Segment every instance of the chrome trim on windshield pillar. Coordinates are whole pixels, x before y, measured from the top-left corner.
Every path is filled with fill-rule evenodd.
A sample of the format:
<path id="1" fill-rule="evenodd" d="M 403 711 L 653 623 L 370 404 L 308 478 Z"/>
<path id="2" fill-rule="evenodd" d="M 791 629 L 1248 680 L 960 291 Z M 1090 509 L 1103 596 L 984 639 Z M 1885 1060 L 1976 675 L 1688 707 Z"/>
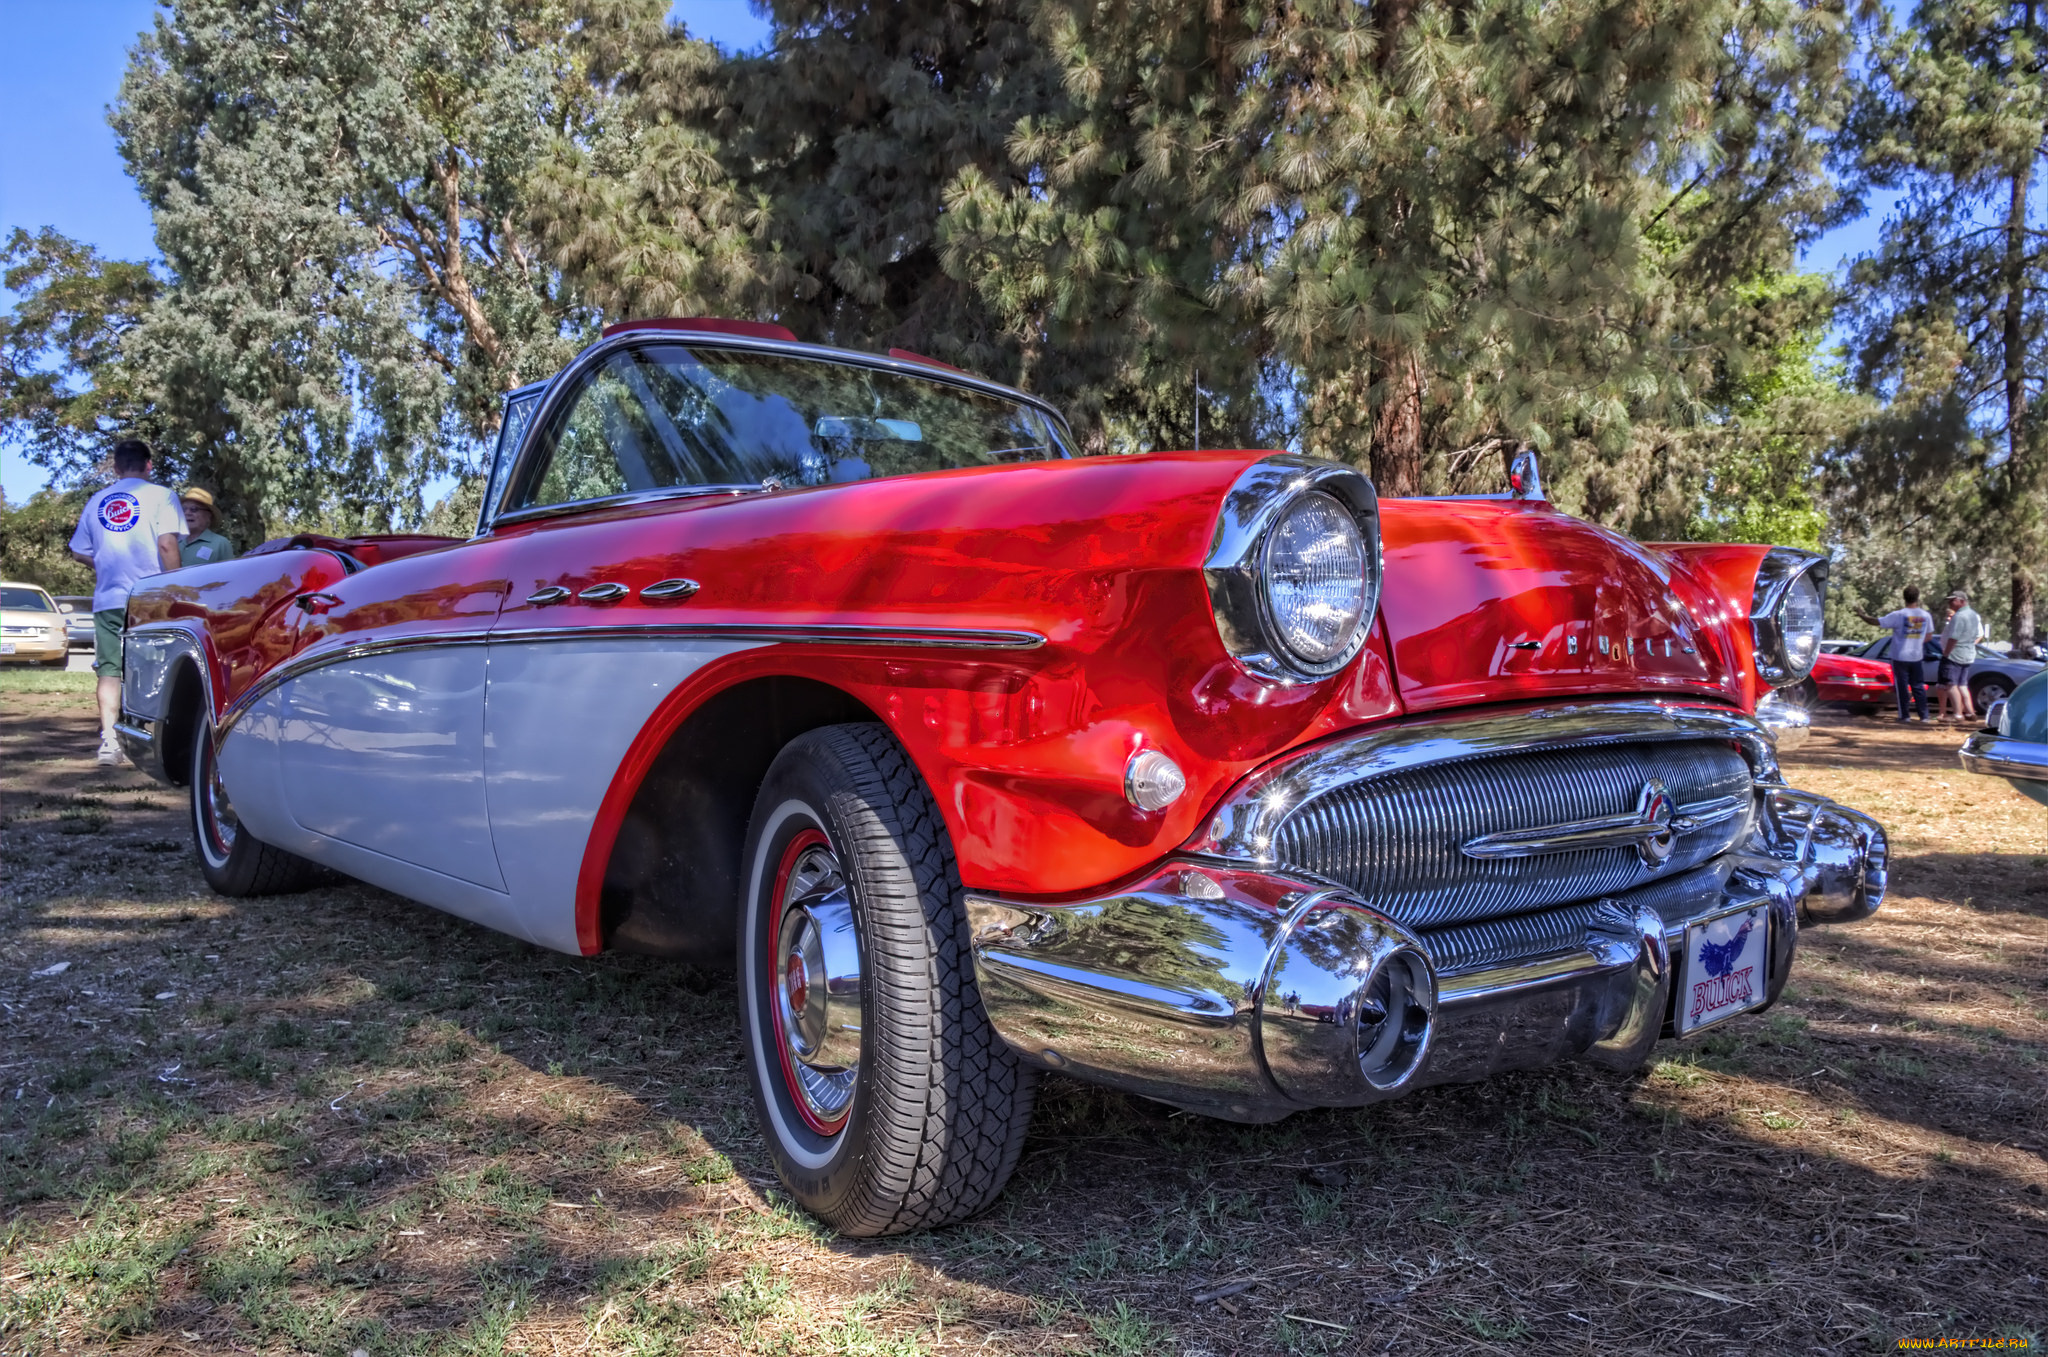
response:
<path id="1" fill-rule="evenodd" d="M 409 649 L 521 643 L 568 643 L 615 640 L 745 641 L 762 643 L 988 650 L 1031 650 L 1045 645 L 1046 638 L 1035 631 L 852 624 L 749 624 L 665 622 L 611 622 L 442 632 L 339 642 L 298 654 L 260 677 L 223 713 L 219 728 L 222 737 L 247 709 L 285 681 L 315 670 L 377 654 Z"/>
<path id="2" fill-rule="evenodd" d="M 1783 785 L 1768 731 L 1754 718 L 1728 707 L 1625 698 L 1614 702 L 1526 707 L 1477 716 L 1464 711 L 1386 724 L 1328 741 L 1282 758 L 1250 775 L 1226 796 L 1187 851 L 1232 861 L 1269 866 L 1276 861 L 1273 848 L 1280 826 L 1301 807 L 1321 795 L 1357 781 L 1403 769 L 1489 755 L 1604 744 L 1713 738 L 1729 740 L 1741 749 L 1759 786 Z"/>
<path id="3" fill-rule="evenodd" d="M 553 420 L 581 393 L 583 377 L 620 351 L 651 346 L 675 346 L 765 352 L 839 365 L 880 370 L 932 383 L 970 390 L 1034 409 L 1053 423 L 1062 453 L 1069 456 L 1076 440 L 1061 410 L 1043 398 L 969 373 L 889 357 L 805 343 L 718 332 L 627 330 L 598 339 L 542 385 L 539 403 L 523 429 L 521 440 L 500 484 L 495 469 L 487 492 L 500 503 L 524 483 Z M 604 508 L 700 495 L 758 493 L 759 485 L 706 487 L 666 487 L 558 505 L 533 506 L 497 512 L 489 497 L 480 511 L 479 536 L 497 527 Z"/>

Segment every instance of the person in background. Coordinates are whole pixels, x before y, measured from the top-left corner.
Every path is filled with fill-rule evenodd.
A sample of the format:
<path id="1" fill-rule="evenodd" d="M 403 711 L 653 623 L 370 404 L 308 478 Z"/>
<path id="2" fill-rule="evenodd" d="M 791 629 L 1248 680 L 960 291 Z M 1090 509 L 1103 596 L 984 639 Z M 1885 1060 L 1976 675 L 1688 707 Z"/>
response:
<path id="1" fill-rule="evenodd" d="M 139 439 L 125 439 L 115 444 L 110 455 L 117 481 L 89 497 L 68 546 L 72 556 L 94 569 L 95 672 L 101 732 L 97 763 L 116 767 L 123 759 L 114 728 L 121 712 L 124 636 L 128 595 L 140 580 L 180 566 L 180 540 L 187 524 L 171 490 L 147 480 L 153 465 L 151 448 Z"/>
<path id="2" fill-rule="evenodd" d="M 210 492 L 198 487 L 187 487 L 180 497 L 187 534 L 181 548 L 181 565 L 189 566 L 232 559 L 237 554 L 228 539 L 214 530 L 215 516 L 214 500 Z"/>
<path id="3" fill-rule="evenodd" d="M 1970 606 L 1965 591 L 1955 590 L 1946 599 L 1948 614 L 1943 633 L 1943 651 L 1938 674 L 1940 716 L 1947 719 L 1951 702 L 1956 720 L 1975 721 L 1977 715 L 1966 679 L 1968 669 L 1975 661 L 1984 630 L 1981 618 Z"/>
<path id="4" fill-rule="evenodd" d="M 1920 593 L 1915 585 L 1903 589 L 1904 606 L 1879 618 L 1857 609 L 1857 615 L 1867 623 L 1889 629 L 1893 638 L 1889 653 L 1894 679 L 1899 718 L 1902 723 L 1909 722 L 1909 695 L 1918 719 L 1924 723 L 1928 718 L 1927 692 L 1923 667 L 1926 643 L 1934 631 L 1931 613 L 1919 606 Z"/>

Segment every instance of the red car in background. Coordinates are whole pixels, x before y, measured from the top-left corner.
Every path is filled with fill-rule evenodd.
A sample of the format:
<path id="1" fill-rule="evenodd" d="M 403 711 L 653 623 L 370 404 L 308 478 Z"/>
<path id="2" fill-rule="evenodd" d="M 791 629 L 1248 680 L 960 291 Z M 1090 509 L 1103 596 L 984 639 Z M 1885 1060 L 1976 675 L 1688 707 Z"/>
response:
<path id="1" fill-rule="evenodd" d="M 1799 699 L 1809 710 L 1825 705 L 1844 708 L 1852 715 L 1865 716 L 1895 708 L 1894 683 L 1890 664 L 1841 654 L 1822 653 L 1817 656 L 1808 679 L 1796 690 Z"/>
<path id="2" fill-rule="evenodd" d="M 1252 1124 L 1572 1058 L 1633 1070 L 1656 1042 L 1766 1007 L 1783 991 L 1802 923 L 1861 920 L 1884 898 L 1888 843 L 1869 816 L 1787 786 L 1776 756 L 1805 726 L 1780 696 L 1806 679 L 1820 638 L 1826 558 L 1762 545 L 1645 545 L 1552 508 L 1526 455 L 1500 497 L 1385 500 L 1355 468 L 1260 450 L 1080 457 L 1060 413 L 1039 398 L 918 358 L 815 347 L 766 324 L 676 320 L 616 327 L 551 381 L 514 393 L 473 537 L 297 537 L 149 580 L 130 597 L 121 737 L 138 765 L 189 791 L 199 863 L 215 891 L 241 897 L 304 886 L 315 863 L 567 954 L 631 950 L 731 966 L 757 1116 L 784 1183 L 803 1205 L 848 1234 L 877 1235 L 960 1220 L 990 1202 L 1018 1161 L 1039 1071 L 1058 1071 L 1208 1115 Z"/>

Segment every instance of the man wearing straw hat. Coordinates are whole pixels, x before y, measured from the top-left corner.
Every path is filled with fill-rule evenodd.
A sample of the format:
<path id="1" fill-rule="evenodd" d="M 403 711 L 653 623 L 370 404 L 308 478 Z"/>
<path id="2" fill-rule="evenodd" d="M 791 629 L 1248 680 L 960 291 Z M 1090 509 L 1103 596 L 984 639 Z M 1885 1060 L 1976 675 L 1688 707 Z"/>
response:
<path id="1" fill-rule="evenodd" d="M 187 487 L 180 496 L 188 533 L 181 545 L 181 566 L 189 566 L 231 559 L 237 554 L 228 539 L 214 530 L 215 510 L 212 494 L 203 488 Z"/>

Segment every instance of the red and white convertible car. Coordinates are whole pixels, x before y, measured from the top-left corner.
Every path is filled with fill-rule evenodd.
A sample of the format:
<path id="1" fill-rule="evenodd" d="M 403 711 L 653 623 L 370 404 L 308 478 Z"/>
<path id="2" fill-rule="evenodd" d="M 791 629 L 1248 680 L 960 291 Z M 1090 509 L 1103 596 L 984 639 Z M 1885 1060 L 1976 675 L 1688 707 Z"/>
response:
<path id="1" fill-rule="evenodd" d="M 210 883 L 230 896 L 293 888 L 315 863 L 565 953 L 629 949 L 737 965 L 741 1019 L 766 1140 L 792 1193 L 844 1232 L 880 1234 L 964 1218 L 1000 1191 L 1023 1142 L 1036 1071 L 1057 1070 L 1214 1116 L 1255 1123 L 1574 1057 L 1633 1068 L 1657 1041 L 1769 1005 L 1785 985 L 1801 923 L 1866 917 L 1885 892 L 1886 835 L 1868 816 L 1785 786 L 1773 747 L 1804 718 L 1773 693 L 1805 680 L 1819 637 L 1825 561 L 1765 546 L 1645 546 L 1550 508 L 1525 457 L 1502 498 L 1383 501 L 1356 470 L 1285 454 L 1240 451 L 1078 458 L 1060 414 L 1033 397 L 915 357 L 823 349 L 751 322 L 669 321 L 618 326 L 546 385 L 513 393 L 475 537 L 298 537 L 162 578 L 131 598 L 123 735 L 136 762 L 190 792 L 197 847 Z"/>

